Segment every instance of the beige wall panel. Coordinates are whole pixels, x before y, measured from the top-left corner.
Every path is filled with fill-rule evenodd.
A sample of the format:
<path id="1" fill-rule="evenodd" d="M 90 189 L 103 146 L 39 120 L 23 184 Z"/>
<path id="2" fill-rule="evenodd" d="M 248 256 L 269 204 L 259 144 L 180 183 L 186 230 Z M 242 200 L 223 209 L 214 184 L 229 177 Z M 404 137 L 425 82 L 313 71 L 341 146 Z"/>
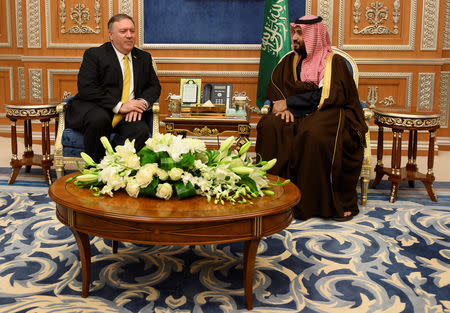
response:
<path id="1" fill-rule="evenodd" d="M 11 47 L 12 43 L 11 16 L 10 12 L 11 10 L 10 0 L 2 0 L 4 1 L 0 1 L 0 11 L 2 15 L 2 17 L 0 20 L 0 47 Z"/>
<path id="2" fill-rule="evenodd" d="M 55 98 L 62 99 L 65 93 L 69 93 L 74 96 L 77 92 L 77 79 L 78 69 L 48 69 L 47 74 L 48 94 L 50 98 Z"/>
<path id="3" fill-rule="evenodd" d="M 356 50 L 414 50 L 415 44 L 415 35 L 417 20 L 417 0 L 405 1 L 395 0 L 395 1 L 349 0 L 339 0 L 339 36 L 338 45 L 341 49 Z"/>
<path id="4" fill-rule="evenodd" d="M 1 82 L 0 87 L 1 92 L 0 93 L 0 106 L 5 103 L 7 103 L 14 99 L 14 84 L 13 86 L 14 78 L 14 71 L 12 66 L 0 66 L 0 78 Z"/>
<path id="5" fill-rule="evenodd" d="M 400 111 L 409 111 L 406 101 L 407 97 L 406 95 L 408 88 L 408 78 L 399 79 L 401 78 L 361 78 L 359 84 L 358 90 L 360 99 L 366 102 L 372 108 L 387 108 Z"/>
<path id="6" fill-rule="evenodd" d="M 104 42 L 108 39 L 107 24 L 112 12 L 112 0 L 107 1 L 91 0 L 81 2 L 78 0 L 45 0 L 45 11 L 47 27 L 46 28 L 47 46 L 50 48 L 73 48 L 84 49 L 91 46 L 96 46 Z"/>

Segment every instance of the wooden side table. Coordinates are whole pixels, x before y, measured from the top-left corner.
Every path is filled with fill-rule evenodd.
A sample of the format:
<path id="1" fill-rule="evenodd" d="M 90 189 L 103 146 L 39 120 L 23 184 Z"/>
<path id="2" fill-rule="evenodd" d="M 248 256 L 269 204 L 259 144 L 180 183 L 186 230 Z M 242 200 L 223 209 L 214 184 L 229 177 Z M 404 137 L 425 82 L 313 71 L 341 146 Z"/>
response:
<path id="1" fill-rule="evenodd" d="M 390 197 L 390 202 L 396 202 L 399 184 L 403 181 L 408 180 L 409 186 L 414 188 L 414 180 L 422 181 L 432 201 L 438 201 L 432 185 L 435 178 L 433 171 L 434 159 L 435 132 L 440 126 L 440 115 L 436 114 L 403 114 L 378 110 L 373 109 L 375 124 L 378 126 L 377 163 L 375 168 L 376 176 L 370 187 L 375 188 L 381 180 L 384 174 L 388 175 L 389 179 L 392 183 Z M 416 162 L 417 152 L 417 134 L 418 130 L 429 131 L 428 162 L 428 169 L 426 174 L 419 173 Z M 392 154 L 391 167 L 384 167 L 382 162 L 383 152 L 383 127 L 391 128 L 393 132 Z M 402 136 L 403 130 L 409 130 L 408 155 L 408 161 L 405 167 L 401 168 L 401 156 Z"/>
<path id="2" fill-rule="evenodd" d="M 200 116 L 192 115 L 189 113 L 182 113 L 181 117 L 175 117 L 169 116 L 163 120 L 167 133 L 182 134 L 184 137 L 188 132 L 196 136 L 216 136 L 223 133 L 230 132 L 237 132 L 238 136 L 236 140 L 236 148 L 240 148 L 244 144 L 249 141 L 250 129 L 249 120 L 244 117 L 231 117 L 216 115 L 210 115 Z"/>
<path id="3" fill-rule="evenodd" d="M 56 118 L 58 114 L 55 108 L 60 101 L 52 100 L 44 101 L 27 102 L 23 101 L 5 105 L 6 113 L 6 117 L 10 119 L 11 123 L 11 143 L 12 155 L 11 160 L 12 172 L 8 183 L 12 185 L 15 181 L 22 166 L 25 166 L 25 171 L 29 173 L 32 165 L 37 165 L 42 167 L 47 184 L 51 185 L 51 180 L 50 169 L 53 163 L 53 155 L 50 154 L 50 131 L 49 124 L 51 118 Z M 42 127 L 42 155 L 34 154 L 32 147 L 32 127 L 31 120 L 40 120 Z M 18 120 L 24 120 L 24 141 L 25 147 L 22 159 L 18 159 L 17 137 L 16 124 Z"/>

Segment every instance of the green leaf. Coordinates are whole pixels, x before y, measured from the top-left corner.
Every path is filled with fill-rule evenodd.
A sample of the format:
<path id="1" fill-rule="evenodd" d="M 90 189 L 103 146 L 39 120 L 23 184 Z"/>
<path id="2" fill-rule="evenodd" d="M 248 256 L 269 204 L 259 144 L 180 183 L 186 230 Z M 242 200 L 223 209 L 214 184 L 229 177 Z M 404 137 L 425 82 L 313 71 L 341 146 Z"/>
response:
<path id="1" fill-rule="evenodd" d="M 244 185 L 249 187 L 251 192 L 254 193 L 254 192 L 258 192 L 257 185 L 255 181 L 248 176 L 243 176 L 239 182 L 238 184 L 240 185 Z"/>
<path id="2" fill-rule="evenodd" d="M 151 183 L 145 188 L 141 188 L 140 190 L 140 194 L 144 196 L 153 197 L 157 196 L 156 195 L 156 189 L 159 183 L 159 179 L 156 177 L 154 177 Z"/>
<path id="3" fill-rule="evenodd" d="M 190 153 L 187 153 L 182 155 L 182 159 L 177 163 L 177 167 L 183 168 L 184 169 L 188 169 L 194 166 L 195 157 L 194 155 Z"/>
<path id="4" fill-rule="evenodd" d="M 164 157 L 160 159 L 160 168 L 165 170 L 168 171 L 177 166 L 175 162 L 172 158 L 168 157 Z"/>
<path id="5" fill-rule="evenodd" d="M 139 156 L 140 160 L 140 165 L 142 166 L 146 164 L 153 163 L 157 163 L 159 158 L 158 159 L 158 154 L 152 151 L 146 147 L 144 147 L 139 151 L 137 155 Z"/>
<path id="6" fill-rule="evenodd" d="M 180 181 L 174 184 L 175 191 L 176 193 L 177 199 L 181 200 L 186 198 L 189 197 L 196 195 L 195 189 L 191 182 L 188 181 L 186 185 L 184 185 L 184 183 Z"/>

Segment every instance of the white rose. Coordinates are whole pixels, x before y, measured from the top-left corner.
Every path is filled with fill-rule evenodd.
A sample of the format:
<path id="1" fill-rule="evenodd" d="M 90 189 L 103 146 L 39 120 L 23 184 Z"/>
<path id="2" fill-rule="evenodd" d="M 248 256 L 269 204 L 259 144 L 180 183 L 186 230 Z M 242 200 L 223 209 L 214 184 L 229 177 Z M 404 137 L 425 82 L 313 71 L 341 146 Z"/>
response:
<path id="1" fill-rule="evenodd" d="M 145 188 L 146 187 L 152 182 L 154 174 L 155 174 L 157 169 L 158 169 L 158 165 L 155 163 L 150 163 L 146 164 L 142 167 L 139 170 L 136 174 L 135 178 L 137 183 L 138 183 L 141 188 Z"/>
<path id="2" fill-rule="evenodd" d="M 140 186 L 139 185 L 136 181 L 135 179 L 130 179 L 132 178 L 128 179 L 126 187 L 126 191 L 130 197 L 137 198 L 140 190 Z"/>
<path id="3" fill-rule="evenodd" d="M 163 199 L 168 200 L 171 198 L 173 192 L 172 187 L 169 183 L 165 183 L 163 184 L 159 184 L 156 189 L 156 196 Z"/>
<path id="4" fill-rule="evenodd" d="M 160 180 L 164 181 L 168 179 L 169 175 L 168 174 L 165 170 L 158 168 L 156 170 L 156 174 Z"/>
<path id="5" fill-rule="evenodd" d="M 168 173 L 169 176 L 171 180 L 176 181 L 180 180 L 182 175 L 184 171 L 182 169 L 174 167 Z"/>

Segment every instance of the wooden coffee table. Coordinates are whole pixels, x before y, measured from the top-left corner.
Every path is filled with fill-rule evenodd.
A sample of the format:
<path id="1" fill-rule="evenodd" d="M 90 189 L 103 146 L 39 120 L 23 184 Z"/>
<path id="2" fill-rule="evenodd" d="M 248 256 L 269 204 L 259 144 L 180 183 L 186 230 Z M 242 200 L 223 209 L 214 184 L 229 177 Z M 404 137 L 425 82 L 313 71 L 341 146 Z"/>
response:
<path id="1" fill-rule="evenodd" d="M 199 196 L 182 200 L 163 200 L 143 197 L 131 198 L 124 192 L 116 192 L 113 197 L 106 196 L 96 197 L 87 189 L 79 189 L 66 181 L 73 173 L 57 180 L 49 187 L 49 197 L 56 202 L 56 214 L 58 219 L 71 229 L 77 242 L 82 266 L 82 297 L 87 297 L 89 293 L 91 256 L 89 234 L 117 241 L 162 245 L 187 245 L 225 243 L 244 241 L 244 255 L 243 259 L 245 304 L 249 311 L 253 306 L 253 279 L 256 253 L 261 237 L 276 233 L 289 226 L 293 218 L 292 208 L 300 201 L 300 190 L 292 183 L 274 187 L 275 195 L 262 197 L 253 200 L 253 205 L 248 204 L 232 205 L 228 202 L 224 205 L 208 203 L 205 197 Z M 268 175 L 271 181 L 275 181 L 276 177 Z"/>

